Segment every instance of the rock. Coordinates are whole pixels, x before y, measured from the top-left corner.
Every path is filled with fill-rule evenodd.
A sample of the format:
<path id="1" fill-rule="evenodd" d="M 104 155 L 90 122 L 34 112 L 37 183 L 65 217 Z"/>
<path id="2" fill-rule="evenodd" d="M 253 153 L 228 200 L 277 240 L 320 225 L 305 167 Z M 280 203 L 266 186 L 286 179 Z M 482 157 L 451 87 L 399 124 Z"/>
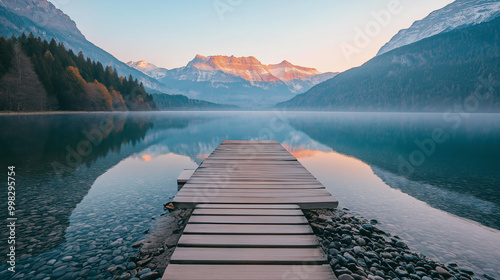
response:
<path id="1" fill-rule="evenodd" d="M 336 257 L 338 258 L 337 259 L 341 265 L 346 265 L 344 266 L 348 265 L 348 260 L 342 256 L 340 255 Z"/>
<path id="2" fill-rule="evenodd" d="M 137 275 L 139 276 L 143 276 L 141 275 L 151 272 L 151 269 L 147 268 L 144 269 L 140 271 L 139 271 Z"/>
<path id="3" fill-rule="evenodd" d="M 387 252 L 383 252 L 382 254 L 381 252 L 381 256 L 384 258 L 388 259 L 392 259 L 393 256 L 391 256 L 393 255 Z"/>
<path id="4" fill-rule="evenodd" d="M 131 275 L 130 273 L 126 272 L 125 272 L 119 276 L 115 277 L 115 280 L 126 280 L 130 279 Z"/>
<path id="5" fill-rule="evenodd" d="M 137 262 L 137 265 L 141 267 L 146 265 L 147 264 L 153 259 L 152 257 L 148 257 L 148 258 L 143 259 Z"/>
<path id="6" fill-rule="evenodd" d="M 402 255 L 405 260 L 409 262 L 410 262 L 414 261 L 414 257 L 412 255 L 404 253 L 403 255 Z"/>
<path id="7" fill-rule="evenodd" d="M 349 245 L 352 243 L 352 239 L 351 236 L 346 236 L 342 238 L 341 241 L 343 243 Z"/>
<path id="8" fill-rule="evenodd" d="M 445 278 L 448 278 L 452 276 L 448 271 L 448 270 L 445 269 L 439 266 L 436 266 L 435 270 L 437 273 Z"/>
<path id="9" fill-rule="evenodd" d="M 362 227 L 359 231 L 361 235 L 368 236 L 370 236 L 372 234 L 371 231 L 367 230 L 363 228 Z"/>
<path id="10" fill-rule="evenodd" d="M 460 267 L 459 266 L 458 271 L 463 272 L 470 275 L 473 275 L 474 273 L 472 269 L 468 267 Z"/>
<path id="11" fill-rule="evenodd" d="M 127 265 L 127 269 L 131 270 L 136 268 L 136 264 L 133 262 L 129 262 Z"/>
<path id="12" fill-rule="evenodd" d="M 167 210 L 171 211 L 175 209 L 175 207 L 173 203 L 171 202 L 167 202 L 169 203 L 164 204 L 164 208 Z"/>
<path id="13" fill-rule="evenodd" d="M 403 248 L 407 248 L 407 247 L 406 243 L 405 243 L 401 241 L 397 241 L 395 244 L 396 247 Z"/>
<path id="14" fill-rule="evenodd" d="M 401 267 L 397 267 L 394 272 L 398 275 L 398 276 L 403 277 L 409 276 L 409 274 L 405 268 Z"/>
<path id="15" fill-rule="evenodd" d="M 345 268 L 343 268 L 335 270 L 335 275 L 338 276 L 345 274 L 349 274 L 353 273 L 349 270 Z"/>
<path id="16" fill-rule="evenodd" d="M 56 263 L 56 259 L 52 259 L 50 260 L 45 264 L 50 265 L 54 265 Z"/>
<path id="17" fill-rule="evenodd" d="M 356 280 L 366 280 L 367 278 L 361 275 L 360 275 L 353 273 L 352 275 L 351 273 L 352 278 L 354 278 Z"/>
<path id="18" fill-rule="evenodd" d="M 159 272 L 153 271 L 140 275 L 140 280 L 156 280 L 156 279 L 161 277 Z"/>
<path id="19" fill-rule="evenodd" d="M 145 241 L 141 240 L 139 241 L 138 241 L 133 244 L 132 245 L 133 248 L 136 248 L 141 246 L 141 244 L 142 246 L 144 242 Z"/>
<path id="20" fill-rule="evenodd" d="M 329 255 L 336 256 L 340 253 L 338 250 L 331 248 L 333 249 L 329 249 L 328 252 Z"/>
<path id="21" fill-rule="evenodd" d="M 412 265 L 414 264 L 409 264 L 406 266 L 406 270 L 410 273 L 416 273 L 416 270 L 414 266 Z"/>
<path id="22" fill-rule="evenodd" d="M 66 274 L 67 272 L 67 266 L 62 266 L 56 269 L 52 272 L 51 277 L 57 278 L 62 276 Z"/>
<path id="23" fill-rule="evenodd" d="M 116 264 L 120 264 L 124 262 L 125 258 L 122 256 L 115 256 L 117 257 L 113 258 L 113 262 Z"/>
<path id="24" fill-rule="evenodd" d="M 357 263 L 357 260 L 350 254 L 346 252 L 347 253 L 343 253 L 345 254 L 343 255 L 346 260 L 347 258 L 348 263 L 349 262 Z"/>
<path id="25" fill-rule="evenodd" d="M 351 275 L 347 274 L 343 274 L 339 276 L 336 278 L 339 280 L 354 280 L 354 279 Z"/>
<path id="26" fill-rule="evenodd" d="M 365 251 L 362 247 L 358 246 L 354 246 L 353 249 L 354 253 L 358 254 L 359 255 L 365 252 Z"/>
<path id="27" fill-rule="evenodd" d="M 67 262 L 72 260 L 73 258 L 73 256 L 66 256 L 61 259 L 63 262 Z"/>
<path id="28" fill-rule="evenodd" d="M 356 240 L 359 245 L 361 246 L 365 246 L 366 244 L 366 242 L 364 238 L 359 238 Z"/>
<path id="29" fill-rule="evenodd" d="M 421 277 L 417 276 L 419 275 L 414 274 L 410 274 L 410 278 L 414 280 L 421 280 Z"/>
<path id="30" fill-rule="evenodd" d="M 91 257 L 86 261 L 89 263 L 96 263 L 100 261 L 101 260 L 97 257 Z"/>
<path id="31" fill-rule="evenodd" d="M 371 231 L 375 230 L 374 229 L 372 225 L 370 224 L 363 224 L 362 227 L 363 228 L 366 230 Z"/>

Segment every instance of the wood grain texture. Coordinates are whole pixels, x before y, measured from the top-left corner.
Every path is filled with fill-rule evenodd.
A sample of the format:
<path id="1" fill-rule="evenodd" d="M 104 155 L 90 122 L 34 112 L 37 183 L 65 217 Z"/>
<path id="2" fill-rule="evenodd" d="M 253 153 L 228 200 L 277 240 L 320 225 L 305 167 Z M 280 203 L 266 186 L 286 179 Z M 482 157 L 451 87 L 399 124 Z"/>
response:
<path id="1" fill-rule="evenodd" d="M 287 248 L 304 247 L 318 247 L 317 237 L 314 235 L 220 235 L 214 234 L 210 235 L 204 234 L 185 234 L 181 236 L 177 246 L 206 247 L 238 247 L 236 248 L 250 247 L 254 248 L 259 247 L 283 247 Z"/>
<path id="2" fill-rule="evenodd" d="M 238 265 L 186 265 L 170 264 L 166 270 L 162 280 L 275 280 L 298 279 L 321 280 L 337 280 L 329 265 Z"/>
<path id="3" fill-rule="evenodd" d="M 185 227 L 162 280 L 251 280 L 314 279 L 318 280 L 337 279 L 328 264 L 328 260 L 301 209 L 326 208 L 335 208 L 339 203 L 309 171 L 276 141 L 224 141 L 194 172 L 174 199 L 174 204 L 181 208 L 195 208 Z M 189 174 L 185 173 L 180 178 L 187 178 Z"/>
<path id="4" fill-rule="evenodd" d="M 306 263 L 325 264 L 327 260 L 323 251 L 319 248 L 214 248 L 192 247 L 177 247 L 170 260 L 171 263 L 182 264 L 271 264 L 302 264 Z"/>

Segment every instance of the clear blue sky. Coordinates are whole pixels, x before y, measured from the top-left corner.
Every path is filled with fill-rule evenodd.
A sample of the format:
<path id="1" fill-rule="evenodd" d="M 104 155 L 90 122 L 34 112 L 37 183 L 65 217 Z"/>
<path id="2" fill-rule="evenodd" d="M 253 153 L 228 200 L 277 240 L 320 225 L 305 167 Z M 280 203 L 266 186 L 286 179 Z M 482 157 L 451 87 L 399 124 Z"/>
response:
<path id="1" fill-rule="evenodd" d="M 169 69 L 186 65 L 196 54 L 207 55 L 217 55 L 254 56 L 265 64 L 278 63 L 285 59 L 295 64 L 316 68 L 321 71 L 342 71 L 360 65 L 375 56 L 380 47 L 401 29 L 409 27 L 413 22 L 452 2 L 451 0 L 301 0 L 162 0 L 50 0 L 53 4 L 71 17 L 88 40 L 109 52 L 122 61 L 144 60 Z M 379 28 L 373 27 L 373 32 L 366 44 L 355 46 L 354 39 L 358 30 L 364 30 L 377 22 L 372 12 L 388 11 L 389 2 L 400 3 L 399 13 L 392 13 L 387 24 L 378 20 Z M 357 52 L 346 56 L 341 49 L 347 45 L 355 47 Z"/>

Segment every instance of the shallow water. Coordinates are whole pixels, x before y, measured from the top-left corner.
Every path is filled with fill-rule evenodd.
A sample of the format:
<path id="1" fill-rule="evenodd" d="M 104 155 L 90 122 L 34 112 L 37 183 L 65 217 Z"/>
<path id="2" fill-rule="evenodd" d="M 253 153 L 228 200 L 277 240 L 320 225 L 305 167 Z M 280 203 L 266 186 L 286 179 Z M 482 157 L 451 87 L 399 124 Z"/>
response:
<path id="1" fill-rule="evenodd" d="M 176 178 L 182 169 L 194 168 L 225 139 L 271 139 L 279 141 L 307 167 L 340 201 L 340 207 L 347 207 L 368 219 L 378 219 L 380 227 L 403 238 L 411 247 L 443 262 L 454 261 L 496 278 L 500 278 L 497 267 L 500 262 L 500 126 L 500 114 L 478 114 L 452 122 L 442 114 L 229 112 L 158 112 L 154 113 L 118 113 L 0 116 L 1 168 L 16 165 L 17 226 L 16 231 L 16 276 L 6 272 L 6 264 L 2 262 L 0 278 L 5 279 L 43 279 L 50 275 L 54 279 L 109 279 L 106 269 L 110 266 L 127 263 L 126 259 L 137 252 L 130 245 L 146 236 L 145 231 L 154 227 L 154 218 L 163 213 L 162 205 L 177 193 Z M 445 140 L 429 144 L 436 129 L 444 133 Z M 5 221 L 7 215 L 3 210 L 0 217 Z M 5 206 L 7 193 L 0 200 Z M 6 245 L 5 234 L 0 241 Z"/>

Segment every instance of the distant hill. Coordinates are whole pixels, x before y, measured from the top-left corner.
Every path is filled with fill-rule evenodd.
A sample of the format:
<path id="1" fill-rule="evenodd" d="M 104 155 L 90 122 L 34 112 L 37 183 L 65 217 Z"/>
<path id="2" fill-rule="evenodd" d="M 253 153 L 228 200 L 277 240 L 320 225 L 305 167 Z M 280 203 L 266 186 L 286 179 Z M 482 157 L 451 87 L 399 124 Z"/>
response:
<path id="1" fill-rule="evenodd" d="M 276 107 L 292 109 L 312 109 L 346 111 L 449 111 L 463 109 L 465 102 L 473 102 L 467 106 L 476 107 L 474 111 L 500 111 L 499 83 L 500 79 L 500 17 L 492 21 L 436 35 L 375 57 L 360 67 L 351 69 L 315 86 L 305 93 L 301 94 L 286 102 L 280 103 Z M 475 98 L 476 90 L 485 100 Z"/>
<path id="2" fill-rule="evenodd" d="M 110 66 L 117 69 L 119 75 L 126 76 L 131 75 L 143 83 L 145 87 L 165 92 L 167 89 L 163 84 L 137 70 L 127 66 L 126 64 L 120 61 L 110 54 L 87 40 L 77 27 L 74 21 L 51 3 L 46 0 L 2 0 L 0 3 L 0 35 L 8 39 L 12 35 L 19 36 L 23 33 L 29 34 L 31 32 L 36 36 L 49 41 L 53 38 L 58 42 L 63 43 L 67 49 L 71 49 L 76 53 L 82 51 L 85 56 L 100 62 L 105 66 Z"/>
<path id="3" fill-rule="evenodd" d="M 305 92 L 313 86 L 336 75 L 338 73 L 322 73 L 315 69 L 294 65 L 287 61 L 276 64 L 264 65 L 254 57 L 214 56 L 205 56 L 198 55 L 185 66 L 169 70 L 154 65 L 145 61 L 131 61 L 126 64 L 135 68 L 165 84 L 169 88 L 168 93 L 182 94 L 192 98 L 206 100 L 211 102 L 231 104 L 249 108 L 262 107 L 270 107 L 278 102 L 287 100 L 299 93 Z"/>
<path id="4" fill-rule="evenodd" d="M 226 105 L 208 102 L 206 101 L 191 99 L 183 95 L 156 94 L 154 94 L 153 98 L 160 110 L 236 110 L 241 108 L 233 105 Z"/>
<path id="5" fill-rule="evenodd" d="M 418 41 L 444 32 L 448 32 L 453 30 L 470 26 L 484 22 L 489 22 L 500 15 L 500 1 L 496 0 L 457 0 L 441 9 L 434 11 L 423 19 L 415 22 L 407 29 L 400 30 L 396 35 L 379 50 L 378 55 L 385 53 L 389 51 Z"/>

